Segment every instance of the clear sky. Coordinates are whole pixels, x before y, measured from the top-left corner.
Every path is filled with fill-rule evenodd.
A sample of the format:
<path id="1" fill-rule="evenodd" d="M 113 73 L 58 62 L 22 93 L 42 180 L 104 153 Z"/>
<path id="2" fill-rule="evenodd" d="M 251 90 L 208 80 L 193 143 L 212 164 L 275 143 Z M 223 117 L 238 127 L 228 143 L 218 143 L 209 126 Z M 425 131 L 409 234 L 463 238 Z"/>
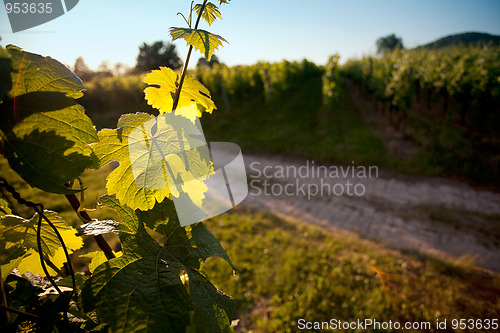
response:
<path id="1" fill-rule="evenodd" d="M 472 31 L 483 32 L 500 35 L 500 0 L 411 0 L 253 0 L 232 0 L 229 5 L 223 5 L 221 11 L 223 19 L 216 21 L 209 29 L 205 24 L 199 27 L 221 35 L 230 42 L 216 54 L 227 65 L 250 64 L 260 61 L 302 60 L 306 58 L 319 64 L 325 64 L 330 55 L 338 53 L 342 60 L 375 52 L 375 42 L 377 38 L 393 33 L 403 38 L 404 46 L 411 47 L 430 42 L 446 35 Z M 119 62 L 134 66 L 139 46 L 144 42 L 151 43 L 158 40 L 169 40 L 168 28 L 172 26 L 184 26 L 184 20 L 176 12 L 188 12 L 190 0 L 81 0 L 76 7 L 64 15 L 50 22 L 22 32 L 12 33 L 5 8 L 0 8 L 0 45 L 14 44 L 28 51 L 53 57 L 68 65 L 73 65 L 76 58 L 82 55 L 90 67 L 95 69 L 102 61 L 107 60 L 113 64 Z M 183 41 L 175 41 L 180 57 L 184 60 L 187 49 Z M 200 55 L 194 55 L 194 65 Z"/>

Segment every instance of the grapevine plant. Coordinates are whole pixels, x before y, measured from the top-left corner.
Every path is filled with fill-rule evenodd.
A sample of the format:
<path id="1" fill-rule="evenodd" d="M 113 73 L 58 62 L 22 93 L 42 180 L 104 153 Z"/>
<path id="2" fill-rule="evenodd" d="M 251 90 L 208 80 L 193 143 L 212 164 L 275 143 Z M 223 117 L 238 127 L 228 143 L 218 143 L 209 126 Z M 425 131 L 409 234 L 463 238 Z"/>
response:
<path id="1" fill-rule="evenodd" d="M 81 80 L 67 68 L 56 60 L 27 52 L 12 45 L 0 49 L 0 149 L 12 169 L 30 185 L 43 191 L 64 195 L 83 223 L 76 229 L 68 225 L 58 214 L 20 196 L 16 189 L 4 179 L 0 179 L 1 191 L 33 211 L 32 217 L 23 217 L 13 214 L 12 200 L 0 200 L 0 255 L 2 280 L 0 294 L 0 312 L 3 328 L 16 331 L 71 331 L 154 332 L 229 332 L 235 308 L 234 300 L 215 287 L 204 274 L 203 263 L 209 257 L 216 256 L 224 259 L 234 268 L 220 243 L 202 223 L 181 227 L 172 202 L 172 194 L 168 187 L 157 190 L 141 187 L 136 184 L 132 171 L 127 139 L 131 131 L 155 117 L 145 113 L 126 114 L 121 116 L 115 129 L 106 128 L 96 132 L 94 124 L 76 100 L 83 95 L 84 87 Z M 145 90 L 145 100 L 162 114 L 195 104 L 198 116 L 215 109 L 210 93 L 200 82 L 185 74 L 193 48 L 203 53 L 209 61 L 215 49 L 225 41 L 222 37 L 198 28 L 201 19 L 211 25 L 216 18 L 222 18 L 219 8 L 230 0 L 219 0 L 218 6 L 206 0 L 190 8 L 189 15 L 183 15 L 188 27 L 170 29 L 171 40 L 184 39 L 190 47 L 181 74 L 163 66 L 147 74 L 143 81 L 149 85 Z M 93 219 L 82 206 L 85 187 L 79 176 L 87 169 L 98 169 L 113 161 L 119 164 L 107 177 L 107 193 L 100 198 L 100 204 L 116 211 L 119 221 Z M 74 274 L 70 254 L 83 246 L 83 237 L 93 237 L 101 251 L 88 253 L 92 260 L 89 266 L 90 275 Z M 121 245 L 121 250 L 114 253 L 102 235 L 111 232 L 118 234 Z M 151 236 L 151 230 L 162 236 L 161 243 Z"/>

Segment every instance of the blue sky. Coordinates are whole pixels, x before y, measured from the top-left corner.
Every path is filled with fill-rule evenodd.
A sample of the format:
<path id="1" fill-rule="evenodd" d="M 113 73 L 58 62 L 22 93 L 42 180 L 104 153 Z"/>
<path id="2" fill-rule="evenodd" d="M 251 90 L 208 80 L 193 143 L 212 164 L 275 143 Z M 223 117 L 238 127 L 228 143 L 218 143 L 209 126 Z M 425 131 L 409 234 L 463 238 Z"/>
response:
<path id="1" fill-rule="evenodd" d="M 224 37 L 230 42 L 216 54 L 228 65 L 251 64 L 261 60 L 273 62 L 285 59 L 292 61 L 306 58 L 319 64 L 325 64 L 329 56 L 336 53 L 340 54 L 342 60 L 375 52 L 375 42 L 377 38 L 393 33 L 401 37 L 408 48 L 429 42 L 446 35 L 470 31 L 485 32 L 500 35 L 500 0 L 465 1 L 461 0 L 308 0 L 232 0 L 229 5 L 223 5 L 221 9 L 223 19 L 216 21 L 209 29 L 205 24 L 201 27 Z M 82 55 L 90 67 L 95 68 L 106 59 L 111 63 L 121 62 L 134 66 L 139 46 L 144 42 L 152 43 L 157 40 L 169 40 L 168 28 L 172 26 L 184 26 L 184 21 L 176 12 L 188 12 L 190 0 L 81 0 L 72 11 L 48 23 L 22 32 L 12 33 L 4 7 L 0 9 L 0 45 L 15 44 L 30 52 L 51 56 L 68 65 L 73 65 L 76 58 Z M 187 49 L 183 41 L 176 41 L 180 57 L 184 60 Z M 200 55 L 196 54 L 193 58 L 195 64 Z"/>

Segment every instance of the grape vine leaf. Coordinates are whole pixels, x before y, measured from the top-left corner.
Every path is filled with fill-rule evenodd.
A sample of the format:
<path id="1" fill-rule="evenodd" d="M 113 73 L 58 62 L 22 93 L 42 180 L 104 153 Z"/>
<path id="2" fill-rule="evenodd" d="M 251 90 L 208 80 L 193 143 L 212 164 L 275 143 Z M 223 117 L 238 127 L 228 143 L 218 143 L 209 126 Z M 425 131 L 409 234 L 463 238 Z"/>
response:
<path id="1" fill-rule="evenodd" d="M 145 98 L 149 104 L 163 113 L 171 112 L 173 107 L 173 100 L 180 78 L 173 70 L 167 67 L 160 67 L 160 70 L 154 70 L 147 74 L 143 82 L 153 86 L 145 88 Z M 200 118 L 203 112 L 211 113 L 215 108 L 215 104 L 211 99 L 209 90 L 203 86 L 200 82 L 187 75 L 186 74 L 184 81 L 178 104 L 178 109 L 194 104 L 196 104 L 198 111 L 198 115 Z"/>
<path id="2" fill-rule="evenodd" d="M 105 262 L 95 268 L 94 273 L 85 291 L 86 297 L 91 300 L 99 315 L 109 325 L 113 332 L 145 332 L 184 331 L 189 321 L 189 312 L 193 307 L 191 300 L 179 277 L 180 273 L 178 269 L 166 265 L 162 258 L 162 248 L 145 230 L 134 211 L 129 207 L 120 204 L 115 196 L 103 196 L 100 201 L 105 205 L 116 210 L 122 221 L 119 227 L 123 250 L 124 254 L 120 257 Z"/>
<path id="3" fill-rule="evenodd" d="M 191 45 L 197 50 L 204 54 L 208 61 L 211 57 L 214 51 L 224 42 L 229 43 L 224 38 L 220 36 L 201 29 L 197 29 L 174 27 L 170 27 L 170 34 L 172 38 L 172 42 L 180 38 L 186 41 L 187 45 Z"/>
<path id="4" fill-rule="evenodd" d="M 199 271 L 202 262 L 208 258 L 214 256 L 223 258 L 236 270 L 220 243 L 208 230 L 203 223 L 198 223 L 193 226 L 190 233 L 180 226 L 178 221 L 172 219 L 168 222 L 167 229 L 171 230 L 164 246 L 166 254 L 164 257 L 166 261 L 170 266 L 177 267 L 180 271 L 184 271 L 188 274 L 190 295 L 193 300 L 196 332 L 230 332 L 230 323 L 236 307 L 235 300 L 218 289 L 207 279 Z"/>
<path id="5" fill-rule="evenodd" d="M 84 258 L 88 258 L 92 259 L 88 266 L 89 271 L 93 274 L 94 270 L 100 265 L 108 261 L 108 259 L 103 251 L 100 250 L 87 253 L 79 256 Z M 115 256 L 116 257 L 120 257 L 123 253 L 120 251 L 114 252 L 116 251 L 112 251 Z"/>
<path id="6" fill-rule="evenodd" d="M 216 5 L 210 2 L 207 2 L 205 6 L 204 10 L 202 14 L 202 18 L 209 24 L 210 27 L 217 17 L 222 19 L 221 14 Z M 202 6 L 201 4 L 197 4 L 194 8 L 195 12 L 196 11 L 197 15 L 200 15 L 200 11 Z"/>
<path id="7" fill-rule="evenodd" d="M 192 269 L 187 269 L 189 280 L 189 285 L 191 297 L 199 301 L 194 303 L 196 331 L 209 333 L 214 332 L 231 332 L 230 328 L 233 314 L 236 308 L 236 304 L 233 299 L 214 287 L 206 278 L 197 271 Z"/>
<path id="8" fill-rule="evenodd" d="M 98 140 L 91 120 L 76 108 L 69 107 L 62 110 L 35 113 L 26 118 L 9 131 L 4 132 L 2 136 L 5 149 L 5 156 L 8 160 L 11 167 L 25 180 L 32 186 L 37 187 L 45 191 L 64 194 L 75 192 L 62 185 L 80 176 L 86 168 L 95 164 L 95 157 L 89 144 Z M 44 96 L 43 101 L 48 101 Z"/>
<path id="9" fill-rule="evenodd" d="M 5 199 L 0 198 L 0 217 L 11 214 L 12 212 L 9 206 L 8 205 L 7 201 L 3 200 Z"/>
<path id="10" fill-rule="evenodd" d="M 26 249 L 19 243 L 12 244 L 8 244 L 0 239 L 0 264 L 1 268 L 2 276 L 1 275 L 2 280 L 5 280 L 12 270 L 13 270 L 26 254 Z"/>
<path id="11" fill-rule="evenodd" d="M 189 322 L 189 311 L 194 309 L 197 332 L 216 332 L 228 330 L 234 310 L 234 300 L 217 289 L 199 273 L 200 262 L 211 256 L 221 256 L 228 261 L 227 255 L 213 235 L 200 223 L 194 226 L 191 233 L 187 233 L 185 228 L 181 228 L 175 219 L 166 220 L 164 229 L 168 234 L 162 247 L 146 232 L 143 222 L 138 215 L 143 213 L 123 205 L 113 196 L 101 196 L 101 202 L 116 211 L 122 220 L 120 238 L 124 252 L 122 256 L 105 262 L 95 268 L 93 277 L 88 283 L 84 296 L 87 300 L 88 310 L 92 310 L 94 306 L 98 313 L 114 332 L 135 332 L 184 331 Z M 189 295 L 180 277 L 182 272 L 187 272 L 193 283 Z M 157 218 L 161 214 L 147 222 L 159 225 Z M 208 318 L 213 314 L 216 318 Z"/>
<path id="12" fill-rule="evenodd" d="M 153 116 L 145 113 L 123 114 L 118 121 L 116 129 L 103 129 L 98 132 L 99 141 L 91 146 L 99 161 L 99 167 L 114 161 L 119 161 L 119 166 L 112 171 L 108 176 L 106 185 L 108 194 L 115 194 L 120 202 L 129 206 L 134 209 L 139 208 L 147 210 L 153 207 L 156 200 L 160 202 L 170 194 L 169 188 L 155 190 L 141 187 L 136 184 L 132 168 L 129 154 L 128 139 L 129 134 L 135 129 L 143 124 L 147 121 L 153 118 Z"/>
<path id="13" fill-rule="evenodd" d="M 37 227 L 39 215 L 36 212 L 33 217 L 28 220 L 18 216 L 12 215 L 6 215 L 0 218 L 0 248 L 6 249 L 15 248 L 24 250 L 18 252 L 19 256 L 11 256 L 8 262 L 2 262 L 2 275 L 9 274 L 16 266 L 21 274 L 27 271 L 37 274 L 45 275 L 40 264 L 37 243 Z M 43 253 L 57 268 L 62 267 L 66 259 L 64 252 L 55 232 L 44 219 L 42 222 L 41 236 Z M 82 247 L 83 243 L 82 239 L 76 235 L 76 230 L 66 224 L 62 218 L 52 211 L 46 210 L 44 212 L 46 216 L 54 225 L 58 230 L 65 243 L 69 253 Z M 49 272 L 54 273 L 56 272 L 48 266 Z"/>
<path id="14" fill-rule="evenodd" d="M 124 115 L 118 120 L 118 129 L 103 129 L 98 134 L 100 141 L 93 146 L 94 152 L 99 159 L 101 166 L 112 161 L 117 161 L 121 164 L 109 174 L 107 182 L 107 194 L 115 194 L 120 202 L 133 208 L 145 211 L 153 208 L 156 202 L 161 202 L 171 195 L 178 197 L 181 193 L 185 193 L 187 187 L 195 183 L 199 186 L 201 190 L 206 189 L 202 179 L 210 174 L 212 167 L 208 153 L 204 154 L 206 147 L 200 137 L 200 133 L 197 127 L 193 125 L 190 119 L 174 114 L 165 114 L 154 118 L 148 114 L 138 113 Z"/>
<path id="15" fill-rule="evenodd" d="M 77 294 L 80 294 L 85 284 L 85 282 L 89 277 L 82 272 L 80 272 L 75 274 L 75 283 Z M 63 278 L 57 279 L 56 284 L 60 287 L 73 289 L 73 283 L 71 275 L 70 275 Z M 100 251 L 104 257 L 104 252 Z M 56 292 L 55 288 L 50 288 Z"/>
<path id="16" fill-rule="evenodd" d="M 236 268 L 231 262 L 227 254 L 220 243 L 214 235 L 207 229 L 203 223 L 198 223 L 192 226 L 190 233 L 185 228 L 181 227 L 176 219 L 171 219 L 163 225 L 163 229 L 167 237 L 167 242 L 165 247 L 172 261 L 182 263 L 182 269 L 191 268 L 196 269 L 200 269 L 200 259 L 203 261 L 213 256 L 219 257 L 227 261 L 234 271 Z M 156 231 L 158 231 L 158 221 L 156 221 Z M 147 223 L 151 222 L 146 220 Z"/>
<path id="17" fill-rule="evenodd" d="M 152 210 L 144 212 L 138 209 L 134 211 L 131 207 L 121 204 L 115 195 L 105 195 L 100 198 L 101 203 L 115 210 L 121 219 L 120 225 L 118 226 L 119 234 L 124 250 L 128 248 L 129 244 L 126 235 L 132 235 L 136 238 L 144 235 L 140 231 L 144 230 L 145 225 L 158 232 L 166 237 L 166 242 L 164 246 L 174 261 L 183 263 L 186 266 L 199 269 L 200 259 L 205 260 L 213 256 L 219 257 L 227 261 L 232 268 L 236 270 L 222 246 L 215 236 L 207 229 L 203 223 L 198 223 L 193 226 L 189 232 L 184 228 L 180 226 L 175 214 L 169 214 L 173 208 L 172 200 L 167 199 L 163 202 L 156 205 Z M 145 238 L 150 239 L 149 235 Z"/>
<path id="18" fill-rule="evenodd" d="M 189 296 L 179 277 L 179 271 L 164 264 L 161 259 L 158 261 L 161 248 L 152 238 L 149 242 L 140 244 L 156 244 L 156 246 L 138 246 L 133 251 L 129 248 L 123 256 L 104 262 L 96 268 L 91 279 L 91 294 L 98 314 L 110 327 L 112 332 L 160 332 L 185 331 L 185 327 L 189 322 L 189 312 L 193 307 L 190 301 Z"/>
<path id="19" fill-rule="evenodd" d="M 31 92 L 59 92 L 70 98 L 76 99 L 82 97 L 85 88 L 82 82 L 71 70 L 61 63 L 50 57 L 45 57 L 24 51 L 16 46 L 8 45 L 7 50 L 11 57 L 13 71 L 12 74 L 12 82 L 15 82 L 9 94 L 11 98 Z"/>
<path id="20" fill-rule="evenodd" d="M 143 221 L 146 226 L 162 235 L 166 236 L 170 230 L 167 229 L 168 221 L 171 219 L 177 219 L 177 214 L 175 206 L 172 200 L 166 199 L 160 203 L 156 203 L 152 209 L 147 211 L 143 211 L 137 210 L 136 213 L 140 221 Z"/>
<path id="21" fill-rule="evenodd" d="M 127 205 L 123 205 L 118 199 L 116 195 L 102 195 L 100 199 L 101 204 L 105 205 L 112 209 L 117 213 L 121 220 L 121 222 L 118 227 L 119 234 L 137 234 L 141 224 L 140 220 L 137 215 L 137 211 L 135 211 Z"/>
<path id="22" fill-rule="evenodd" d="M 97 163 L 89 144 L 98 140 L 92 121 L 85 115 L 84 110 L 74 99 L 82 96 L 83 84 L 68 68 L 50 57 L 44 57 L 23 51 L 11 46 L 6 49 L 10 56 L 13 70 L 12 77 L 13 87 L 0 105 L 0 113 L 4 116 L 0 126 L 0 140 L 4 145 L 4 154 L 12 168 L 32 186 L 37 187 L 45 191 L 64 194 L 77 192 L 62 185 L 79 176 L 86 169 Z"/>
<path id="23" fill-rule="evenodd" d="M 77 229 L 78 236 L 86 235 L 84 236 L 94 236 L 104 234 L 115 233 L 119 233 L 117 227 L 119 224 L 118 222 L 111 220 L 96 220 L 91 222 L 80 225 Z"/>
<path id="24" fill-rule="evenodd" d="M 0 47 L 0 101 L 5 97 L 12 87 L 12 82 L 11 78 L 12 68 L 11 62 L 10 55 L 4 48 Z"/>

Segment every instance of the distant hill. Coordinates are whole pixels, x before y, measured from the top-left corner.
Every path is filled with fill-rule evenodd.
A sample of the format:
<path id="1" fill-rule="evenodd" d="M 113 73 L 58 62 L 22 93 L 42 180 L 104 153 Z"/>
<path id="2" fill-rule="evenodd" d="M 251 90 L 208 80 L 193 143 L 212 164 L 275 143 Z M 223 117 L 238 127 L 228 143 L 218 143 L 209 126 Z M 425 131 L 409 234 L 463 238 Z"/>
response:
<path id="1" fill-rule="evenodd" d="M 450 35 L 439 39 L 433 42 L 417 47 L 417 48 L 437 49 L 453 45 L 462 44 L 487 44 L 491 45 L 496 46 L 500 45 L 500 36 L 496 35 L 492 35 L 487 33 L 469 32 L 454 35 Z"/>

